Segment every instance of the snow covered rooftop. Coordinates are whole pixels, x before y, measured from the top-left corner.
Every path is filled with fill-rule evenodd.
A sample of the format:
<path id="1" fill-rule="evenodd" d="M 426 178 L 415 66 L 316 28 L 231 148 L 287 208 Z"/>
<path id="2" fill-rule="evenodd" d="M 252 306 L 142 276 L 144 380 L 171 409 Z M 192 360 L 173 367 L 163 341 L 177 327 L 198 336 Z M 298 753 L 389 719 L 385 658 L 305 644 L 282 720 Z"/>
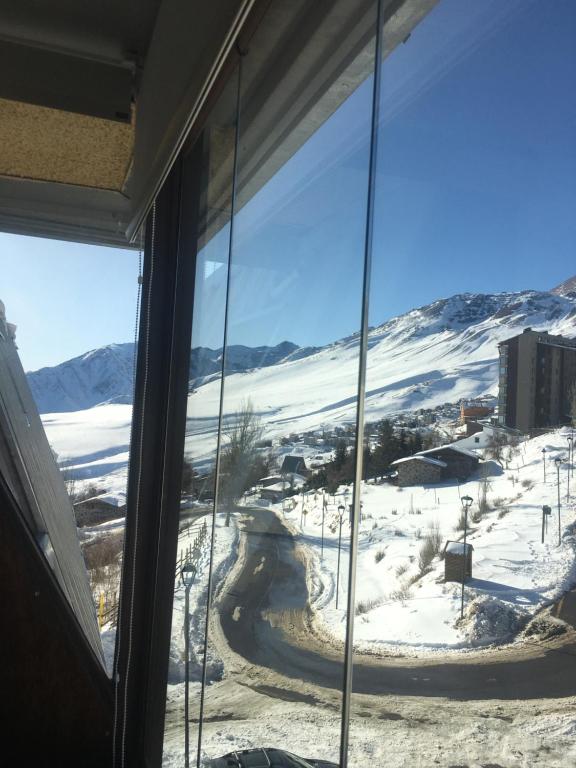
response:
<path id="1" fill-rule="evenodd" d="M 450 449 L 477 460 L 478 458 L 476 454 L 469 450 L 460 446 L 456 443 L 452 443 L 429 449 L 419 452 L 419 455 L 433 454 L 446 449 Z"/>
<path id="2" fill-rule="evenodd" d="M 391 462 L 391 466 L 399 465 L 406 462 L 415 460 L 423 462 L 444 468 L 448 466 L 443 460 L 435 459 L 417 454 L 417 455 L 410 456 L 398 459 L 393 462 Z"/>
<path id="3" fill-rule="evenodd" d="M 465 551 L 469 554 L 473 550 L 473 546 L 471 544 L 467 543 L 452 541 L 448 541 L 445 547 L 445 553 L 453 554 L 458 555 L 463 555 Z"/>

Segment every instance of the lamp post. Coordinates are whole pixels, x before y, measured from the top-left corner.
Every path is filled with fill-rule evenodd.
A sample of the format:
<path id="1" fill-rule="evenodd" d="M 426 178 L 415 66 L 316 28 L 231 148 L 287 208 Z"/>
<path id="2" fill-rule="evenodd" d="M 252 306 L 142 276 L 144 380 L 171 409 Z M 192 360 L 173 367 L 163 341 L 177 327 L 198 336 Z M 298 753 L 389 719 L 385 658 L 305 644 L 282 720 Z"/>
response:
<path id="1" fill-rule="evenodd" d="M 468 511 L 473 502 L 472 497 L 468 496 L 461 497 L 461 501 L 465 512 L 464 529 L 463 552 L 463 567 L 462 574 L 461 597 L 461 619 L 463 618 L 464 608 L 464 584 L 466 576 L 467 552 L 466 547 Z"/>
<path id="2" fill-rule="evenodd" d="M 189 673 L 190 655 L 189 651 L 190 629 L 189 594 L 195 578 L 196 572 L 196 566 L 190 562 L 186 562 L 181 569 L 181 578 L 185 588 L 185 618 L 184 622 L 185 642 L 185 697 L 184 708 L 185 730 L 185 768 L 189 768 Z"/>
<path id="3" fill-rule="evenodd" d="M 345 508 L 342 504 L 338 507 L 339 519 L 339 534 L 338 545 L 337 568 L 336 593 L 336 609 L 338 608 L 339 588 L 339 574 L 340 568 L 341 546 L 341 533 Z"/>
<path id="4" fill-rule="evenodd" d="M 324 488 L 323 490 L 322 505 L 322 513 L 321 536 L 321 560 L 323 560 L 324 536 L 325 517 L 325 513 L 327 505 Z"/>
<path id="5" fill-rule="evenodd" d="M 543 465 L 544 483 L 546 483 L 546 449 L 547 448 L 543 447 L 541 452 L 542 452 Z"/>
<path id="6" fill-rule="evenodd" d="M 567 494 L 566 501 L 569 502 L 570 492 L 570 473 L 572 464 L 573 456 L 573 446 L 572 444 L 573 440 L 571 436 L 567 437 L 568 445 L 568 455 L 567 478 Z"/>
<path id="7" fill-rule="evenodd" d="M 558 457 L 555 458 L 555 463 L 557 471 L 557 500 L 558 522 L 558 544 L 560 547 L 561 541 L 561 513 L 560 490 L 560 473 L 561 459 Z"/>
<path id="8" fill-rule="evenodd" d="M 547 519 L 551 514 L 551 508 L 547 505 L 542 505 L 542 526 L 541 543 L 544 544 L 545 536 L 545 532 L 547 528 Z"/>

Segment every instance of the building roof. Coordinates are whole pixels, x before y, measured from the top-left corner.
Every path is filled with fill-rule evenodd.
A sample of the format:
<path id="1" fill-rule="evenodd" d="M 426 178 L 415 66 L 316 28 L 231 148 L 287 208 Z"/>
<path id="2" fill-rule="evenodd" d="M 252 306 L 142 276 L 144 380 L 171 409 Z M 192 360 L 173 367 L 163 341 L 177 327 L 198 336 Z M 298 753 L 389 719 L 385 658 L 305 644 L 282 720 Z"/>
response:
<path id="1" fill-rule="evenodd" d="M 456 443 L 452 443 L 419 452 L 419 455 L 432 455 L 441 451 L 452 450 L 456 452 L 478 461 L 478 457 L 471 451 L 465 448 L 461 447 Z"/>
<path id="2" fill-rule="evenodd" d="M 292 472 L 297 473 L 302 466 L 302 465 L 306 466 L 303 456 L 285 456 L 281 468 L 281 472 Z"/>
<path id="3" fill-rule="evenodd" d="M 391 463 L 391 467 L 397 465 L 411 461 L 417 461 L 433 465 L 444 468 L 448 467 L 447 466 L 446 462 L 438 459 L 434 459 L 429 457 L 416 454 L 412 456 L 401 458 Z"/>
<path id="4" fill-rule="evenodd" d="M 7 331 L 5 319 L 0 319 L 0 433 L 0 474 L 19 508 L 22 518 L 52 568 L 55 578 L 66 597 L 87 640 L 100 662 L 104 661 L 99 629 L 87 572 L 79 542 L 74 511 L 61 474 L 56 464 L 25 375 L 14 340 Z"/>
<path id="5" fill-rule="evenodd" d="M 467 554 L 471 553 L 474 549 L 472 545 L 468 543 L 464 544 L 463 542 L 451 541 L 447 541 L 444 550 L 445 553 L 453 554 L 458 555 L 463 555 L 465 551 Z"/>

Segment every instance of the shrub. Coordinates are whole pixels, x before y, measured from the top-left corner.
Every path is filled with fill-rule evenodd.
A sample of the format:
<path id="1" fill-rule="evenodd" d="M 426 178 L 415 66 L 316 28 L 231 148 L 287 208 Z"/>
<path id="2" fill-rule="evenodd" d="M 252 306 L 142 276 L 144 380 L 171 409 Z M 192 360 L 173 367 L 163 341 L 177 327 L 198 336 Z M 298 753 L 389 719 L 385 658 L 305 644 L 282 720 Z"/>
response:
<path id="1" fill-rule="evenodd" d="M 404 602 L 412 597 L 411 586 L 409 582 L 405 581 L 400 584 L 397 590 L 393 591 L 390 595 L 391 600 L 396 600 Z"/>
<path id="2" fill-rule="evenodd" d="M 367 613 L 371 610 L 379 606 L 381 601 L 374 599 L 369 600 L 361 601 L 357 603 L 355 613 L 357 616 L 362 615 Z"/>
<path id="3" fill-rule="evenodd" d="M 395 571 L 397 577 L 399 577 L 403 575 L 408 569 L 408 565 L 407 563 L 403 563 L 398 566 L 397 567 Z"/>
<path id="4" fill-rule="evenodd" d="M 425 538 L 420 549 L 418 559 L 418 565 L 420 574 L 424 574 L 428 571 L 436 553 L 433 545 L 429 538 Z"/>
<path id="5" fill-rule="evenodd" d="M 375 554 L 374 558 L 376 563 L 380 562 L 384 559 L 385 555 L 385 550 L 381 549 L 375 553 Z"/>
<path id="6" fill-rule="evenodd" d="M 432 562 L 441 550 L 442 538 L 438 522 L 431 524 L 425 536 L 418 555 L 418 565 L 421 576 L 429 570 Z"/>
<path id="7" fill-rule="evenodd" d="M 523 488 L 527 490 L 531 490 L 534 486 L 534 481 L 530 479 L 526 478 L 521 481 L 521 484 Z"/>
<path id="8" fill-rule="evenodd" d="M 89 574 L 92 589 L 108 589 L 113 590 L 117 588 L 120 575 L 120 561 L 123 545 L 123 534 L 102 536 L 86 544 L 83 548 L 84 561 Z"/>
<path id="9" fill-rule="evenodd" d="M 508 508 L 504 508 L 498 511 L 498 519 L 501 519 L 507 515 L 510 511 L 510 509 Z"/>
<path id="10" fill-rule="evenodd" d="M 85 563 L 88 570 L 92 570 L 113 564 L 117 561 L 118 556 L 122 550 L 122 536 L 102 536 L 94 541 L 86 544 L 83 550 Z"/>
<path id="11" fill-rule="evenodd" d="M 483 516 L 483 510 L 479 508 L 479 509 L 474 511 L 471 516 L 471 521 L 476 524 L 477 524 L 482 520 Z"/>

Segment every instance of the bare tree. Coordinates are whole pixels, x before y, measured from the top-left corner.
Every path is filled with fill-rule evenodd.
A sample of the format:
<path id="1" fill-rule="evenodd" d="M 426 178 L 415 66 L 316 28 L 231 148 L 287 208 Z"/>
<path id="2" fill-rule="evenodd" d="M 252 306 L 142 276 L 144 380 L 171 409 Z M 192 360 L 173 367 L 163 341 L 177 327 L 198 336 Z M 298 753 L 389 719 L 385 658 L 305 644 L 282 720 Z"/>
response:
<path id="1" fill-rule="evenodd" d="M 224 441 L 220 461 L 220 495 L 227 507 L 226 525 L 229 525 L 231 509 L 246 490 L 258 479 L 255 475 L 259 475 L 264 468 L 257 450 L 257 443 L 262 439 L 263 429 L 260 418 L 254 409 L 252 402 L 249 399 L 241 404 L 239 411 L 234 414 L 224 431 Z"/>
<path id="2" fill-rule="evenodd" d="M 506 448 L 508 444 L 508 436 L 502 432 L 494 431 L 486 447 L 486 455 L 497 462 L 502 467 Z"/>

